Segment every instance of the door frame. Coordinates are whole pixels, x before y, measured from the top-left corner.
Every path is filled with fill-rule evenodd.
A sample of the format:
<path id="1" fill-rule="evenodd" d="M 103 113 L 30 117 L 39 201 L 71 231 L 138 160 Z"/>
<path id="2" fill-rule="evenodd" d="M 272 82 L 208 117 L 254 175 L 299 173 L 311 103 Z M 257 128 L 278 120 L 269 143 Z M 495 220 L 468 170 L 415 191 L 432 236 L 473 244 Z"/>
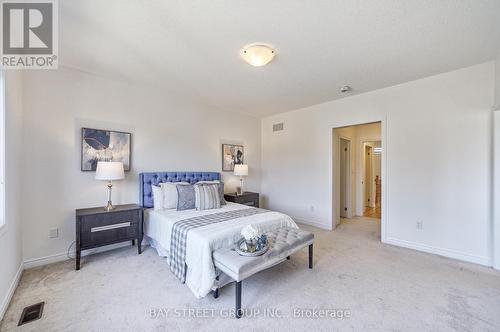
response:
<path id="1" fill-rule="evenodd" d="M 340 144 L 341 140 L 346 141 L 348 146 L 348 155 L 346 165 L 347 170 L 346 173 L 346 200 L 347 198 L 346 206 L 347 210 L 346 211 L 346 218 L 352 218 L 353 215 L 352 210 L 352 180 L 351 176 L 352 170 L 352 139 L 341 135 L 339 135 L 339 147 L 341 146 Z M 338 152 L 341 153 L 340 149 Z M 343 208 L 339 206 L 340 209 Z M 339 212 L 340 215 L 341 210 Z M 340 196 L 339 199 L 340 202 Z"/>
<path id="2" fill-rule="evenodd" d="M 338 206 L 339 199 L 336 199 L 340 184 L 336 181 L 338 172 L 336 162 L 338 150 L 338 141 L 336 138 L 336 134 L 335 129 L 352 126 L 381 122 L 381 135 L 380 140 L 382 149 L 381 162 L 382 193 L 381 198 L 381 206 L 382 210 L 381 221 L 381 242 L 386 243 L 387 241 L 387 230 L 389 223 L 388 215 L 389 217 L 388 191 L 387 189 L 390 182 L 387 169 L 388 152 L 387 149 L 387 119 L 385 116 L 381 117 L 368 117 L 364 120 L 353 121 L 337 120 L 330 124 L 331 139 L 330 142 L 330 180 L 332 190 L 331 191 L 331 229 L 334 230 L 337 225 L 339 213 Z M 378 139 L 374 139 L 362 137 L 357 141 L 378 141 Z"/>
<path id="3" fill-rule="evenodd" d="M 492 140 L 493 152 L 491 176 L 493 177 L 490 202 L 491 208 L 491 221 L 492 223 L 491 228 L 492 234 L 491 239 L 492 243 L 491 247 L 492 263 L 493 268 L 500 271 L 500 208 L 498 204 L 494 204 L 500 199 L 500 105 L 497 106 L 492 108 L 492 131 L 493 131 L 491 139 Z"/>

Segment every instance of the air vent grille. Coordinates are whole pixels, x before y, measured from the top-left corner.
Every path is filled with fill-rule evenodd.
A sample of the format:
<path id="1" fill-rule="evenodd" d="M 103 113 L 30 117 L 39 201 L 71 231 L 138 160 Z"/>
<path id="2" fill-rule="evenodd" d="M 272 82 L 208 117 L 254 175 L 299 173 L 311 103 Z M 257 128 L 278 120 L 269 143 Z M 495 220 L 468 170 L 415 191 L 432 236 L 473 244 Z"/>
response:
<path id="1" fill-rule="evenodd" d="M 273 124 L 273 132 L 282 131 L 284 128 L 284 123 L 276 123 L 278 124 Z"/>
<path id="2" fill-rule="evenodd" d="M 24 308 L 19 321 L 18 326 L 28 323 L 41 318 L 43 313 L 44 302 L 41 302 Z"/>

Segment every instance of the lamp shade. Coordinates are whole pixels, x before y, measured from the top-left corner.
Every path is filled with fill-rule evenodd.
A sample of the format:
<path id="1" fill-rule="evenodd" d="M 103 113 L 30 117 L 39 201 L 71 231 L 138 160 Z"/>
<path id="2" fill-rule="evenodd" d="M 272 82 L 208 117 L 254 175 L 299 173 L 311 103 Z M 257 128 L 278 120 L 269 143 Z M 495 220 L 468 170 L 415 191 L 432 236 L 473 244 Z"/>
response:
<path id="1" fill-rule="evenodd" d="M 96 180 L 105 180 L 107 181 L 124 179 L 124 168 L 122 162 L 111 162 L 99 161 L 97 165 L 95 177 Z"/>
<path id="2" fill-rule="evenodd" d="M 248 174 L 248 165 L 240 164 L 236 164 L 234 167 L 234 175 L 239 176 L 247 176 Z"/>

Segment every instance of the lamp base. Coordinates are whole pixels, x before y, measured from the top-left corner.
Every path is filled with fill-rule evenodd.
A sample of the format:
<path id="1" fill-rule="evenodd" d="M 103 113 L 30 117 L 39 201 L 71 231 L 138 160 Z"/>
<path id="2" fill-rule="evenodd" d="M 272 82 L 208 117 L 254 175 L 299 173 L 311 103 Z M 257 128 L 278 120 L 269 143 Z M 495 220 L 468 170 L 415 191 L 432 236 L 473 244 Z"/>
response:
<path id="1" fill-rule="evenodd" d="M 239 196 L 243 195 L 243 177 L 240 177 L 240 185 L 241 186 L 237 187 L 237 193 L 236 191 L 237 196 Z"/>
<path id="2" fill-rule="evenodd" d="M 107 186 L 108 192 L 108 202 L 106 206 L 105 208 L 104 206 L 105 211 L 109 211 L 108 212 L 114 209 L 114 208 L 111 201 L 112 193 L 112 183 L 113 182 L 109 181 Z"/>
<path id="3" fill-rule="evenodd" d="M 107 204 L 104 208 L 104 210 L 109 212 L 110 211 L 114 210 L 115 208 L 112 204 L 111 200 L 110 202 L 109 200 Z"/>

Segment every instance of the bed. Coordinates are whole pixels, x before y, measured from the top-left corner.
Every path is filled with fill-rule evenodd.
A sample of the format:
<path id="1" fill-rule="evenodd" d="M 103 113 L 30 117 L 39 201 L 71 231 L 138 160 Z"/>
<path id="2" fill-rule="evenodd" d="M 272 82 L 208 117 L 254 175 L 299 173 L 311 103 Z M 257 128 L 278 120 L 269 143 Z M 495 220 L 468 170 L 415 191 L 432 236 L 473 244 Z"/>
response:
<path id="1" fill-rule="evenodd" d="M 202 181 L 220 180 L 220 173 L 214 172 L 149 172 L 140 174 L 140 202 L 144 210 L 144 242 L 154 248 L 160 256 L 166 257 L 172 271 L 180 280 L 185 283 L 197 298 L 201 298 L 207 295 L 213 289 L 217 275 L 212 258 L 212 251 L 223 248 L 232 248 L 241 237 L 240 232 L 243 227 L 250 224 L 255 226 L 262 232 L 268 232 L 283 227 L 291 227 L 298 228 L 294 221 L 287 215 L 277 212 L 254 208 L 244 205 L 228 202 L 219 209 L 215 209 L 200 211 L 192 210 L 178 211 L 174 209 L 164 210 L 153 210 L 153 204 L 152 185 L 158 185 L 164 182 L 187 182 L 192 184 Z M 185 241 L 179 241 L 179 227 L 188 224 L 197 224 L 185 231 Z M 178 248 L 180 243 L 183 248 Z"/>

